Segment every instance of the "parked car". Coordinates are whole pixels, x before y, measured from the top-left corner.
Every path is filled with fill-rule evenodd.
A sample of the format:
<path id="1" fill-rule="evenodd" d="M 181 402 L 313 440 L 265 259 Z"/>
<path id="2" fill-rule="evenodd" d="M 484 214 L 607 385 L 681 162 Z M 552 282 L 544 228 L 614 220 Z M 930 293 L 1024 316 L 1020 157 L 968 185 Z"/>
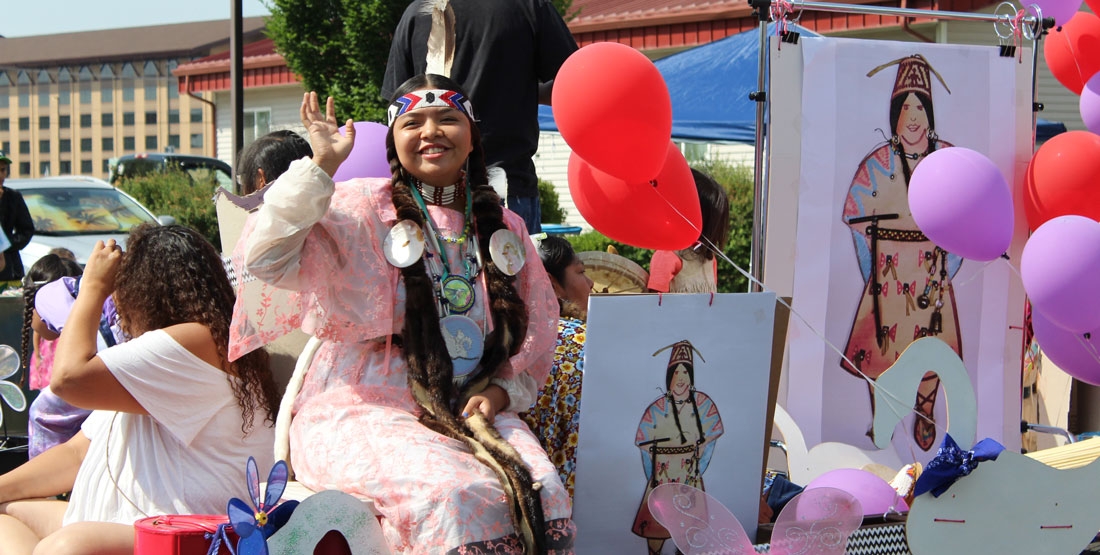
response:
<path id="1" fill-rule="evenodd" d="M 96 241 L 112 239 L 123 245 L 131 228 L 146 222 L 167 224 L 176 222 L 172 216 L 156 217 L 146 208 L 124 192 L 97 178 L 80 176 L 64 176 L 33 179 L 9 179 L 4 182 L 6 186 L 21 193 L 34 222 L 35 234 L 31 241 L 20 253 L 25 270 L 53 248 L 64 247 L 73 252 L 81 265 L 86 263 Z"/>
<path id="2" fill-rule="evenodd" d="M 213 182 L 232 191 L 232 170 L 228 164 L 217 158 L 169 153 L 139 153 L 120 157 L 109 162 L 110 169 L 109 182 L 114 185 L 122 178 L 134 177 L 176 168 L 185 172 L 196 182 Z"/>

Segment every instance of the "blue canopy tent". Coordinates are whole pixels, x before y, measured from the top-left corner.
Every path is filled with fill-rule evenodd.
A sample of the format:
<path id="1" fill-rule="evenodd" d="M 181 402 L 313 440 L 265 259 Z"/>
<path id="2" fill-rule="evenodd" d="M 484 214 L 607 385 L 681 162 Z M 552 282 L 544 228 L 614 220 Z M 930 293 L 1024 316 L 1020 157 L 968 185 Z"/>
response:
<path id="1" fill-rule="evenodd" d="M 664 78 L 671 97 L 673 122 L 672 137 L 679 140 L 711 142 L 735 142 L 753 144 L 755 140 L 755 119 L 756 103 L 749 99 L 749 93 L 758 90 L 758 62 L 759 30 L 754 29 L 734 35 L 660 59 L 654 63 Z M 1038 140 L 1043 141 L 1066 130 L 1063 124 L 1039 119 L 1037 132 Z M 539 129 L 544 132 L 557 132 L 550 106 L 539 106 Z M 821 36 L 798 25 L 791 24 L 787 27 L 805 37 Z M 775 32 L 773 23 L 768 26 L 769 36 Z"/>

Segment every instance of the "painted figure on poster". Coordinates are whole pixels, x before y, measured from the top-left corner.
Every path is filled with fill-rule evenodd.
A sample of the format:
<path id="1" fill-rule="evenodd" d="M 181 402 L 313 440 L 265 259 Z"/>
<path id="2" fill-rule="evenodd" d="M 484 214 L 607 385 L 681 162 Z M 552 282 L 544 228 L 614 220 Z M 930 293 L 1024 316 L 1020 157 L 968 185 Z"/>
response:
<path id="1" fill-rule="evenodd" d="M 936 246 L 918 229 L 909 210 L 908 187 L 912 172 L 931 152 L 953 145 L 937 137 L 932 98 L 933 74 L 949 95 L 948 86 L 923 56 L 916 54 L 878 66 L 869 72 L 868 78 L 885 69 L 898 66 L 890 103 L 890 139 L 862 159 L 855 173 L 843 208 L 843 221 L 851 229 L 861 272 L 865 283 L 844 353 L 856 368 L 841 360 L 842 367 L 857 377 L 861 373 L 874 380 L 893 364 L 903 350 L 914 340 L 926 336 L 937 336 L 962 356 L 961 340 L 951 280 L 961 264 L 961 259 Z M 933 418 L 940 379 L 931 370 L 922 378 L 914 409 L 926 418 L 915 418 L 913 437 L 920 448 L 927 451 L 936 443 L 936 430 Z"/>
<path id="2" fill-rule="evenodd" d="M 715 441 L 725 432 L 718 409 L 709 396 L 695 389 L 693 356 L 698 353 L 701 361 L 705 362 L 701 354 L 688 340 L 683 340 L 657 350 L 653 356 L 671 348 L 670 358 L 666 368 L 665 393 L 646 407 L 638 427 L 634 442 L 639 447 L 646 479 L 646 487 L 632 527 L 633 534 L 647 538 L 649 553 L 659 553 L 670 534 L 653 516 L 648 507 L 648 496 L 653 489 L 664 483 L 682 483 L 704 490 L 702 475 L 706 471 L 714 451 Z"/>

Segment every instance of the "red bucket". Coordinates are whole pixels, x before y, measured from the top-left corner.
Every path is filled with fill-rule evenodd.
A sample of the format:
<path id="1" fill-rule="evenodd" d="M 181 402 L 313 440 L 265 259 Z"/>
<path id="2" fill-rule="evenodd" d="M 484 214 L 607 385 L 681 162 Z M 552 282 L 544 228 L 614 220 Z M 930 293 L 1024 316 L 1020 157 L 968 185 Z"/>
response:
<path id="1" fill-rule="evenodd" d="M 228 518 L 223 515 L 169 515 L 143 518 L 135 523 L 135 555 L 206 555 L 213 540 L 206 537 L 207 533 L 213 534 L 219 525 L 228 523 Z M 229 540 L 235 545 L 239 538 L 228 525 L 226 530 Z M 230 555 L 229 549 L 223 542 L 217 555 Z"/>

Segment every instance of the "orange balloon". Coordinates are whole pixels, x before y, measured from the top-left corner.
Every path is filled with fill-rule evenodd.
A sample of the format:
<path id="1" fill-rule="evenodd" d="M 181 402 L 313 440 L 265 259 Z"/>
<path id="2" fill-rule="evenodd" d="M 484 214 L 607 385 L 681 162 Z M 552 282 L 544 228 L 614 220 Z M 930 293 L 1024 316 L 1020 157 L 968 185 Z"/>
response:
<path id="1" fill-rule="evenodd" d="M 701 234 L 702 218 L 698 195 L 690 168 L 675 144 L 668 141 L 663 165 L 653 182 L 628 182 L 613 176 L 594 167 L 575 152 L 571 154 L 568 169 L 568 182 L 572 198 L 580 213 L 594 228 L 610 238 L 627 244 L 646 249 L 677 250 L 691 246 Z"/>
<path id="2" fill-rule="evenodd" d="M 1025 211 L 1030 229 L 1035 230 L 1041 225 L 1052 218 L 1068 215 L 1081 215 L 1100 222 L 1100 136 L 1086 131 L 1070 131 L 1056 136 L 1045 143 L 1032 158 L 1027 170 L 1023 198 Z"/>
<path id="3" fill-rule="evenodd" d="M 1051 31 L 1044 43 L 1044 57 L 1049 68 L 1058 81 L 1076 94 L 1080 95 L 1085 83 L 1100 70 L 1100 17 L 1087 12 L 1078 12 L 1065 25 Z M 1100 3 L 1100 0 L 1090 0 L 1094 3 Z"/>

